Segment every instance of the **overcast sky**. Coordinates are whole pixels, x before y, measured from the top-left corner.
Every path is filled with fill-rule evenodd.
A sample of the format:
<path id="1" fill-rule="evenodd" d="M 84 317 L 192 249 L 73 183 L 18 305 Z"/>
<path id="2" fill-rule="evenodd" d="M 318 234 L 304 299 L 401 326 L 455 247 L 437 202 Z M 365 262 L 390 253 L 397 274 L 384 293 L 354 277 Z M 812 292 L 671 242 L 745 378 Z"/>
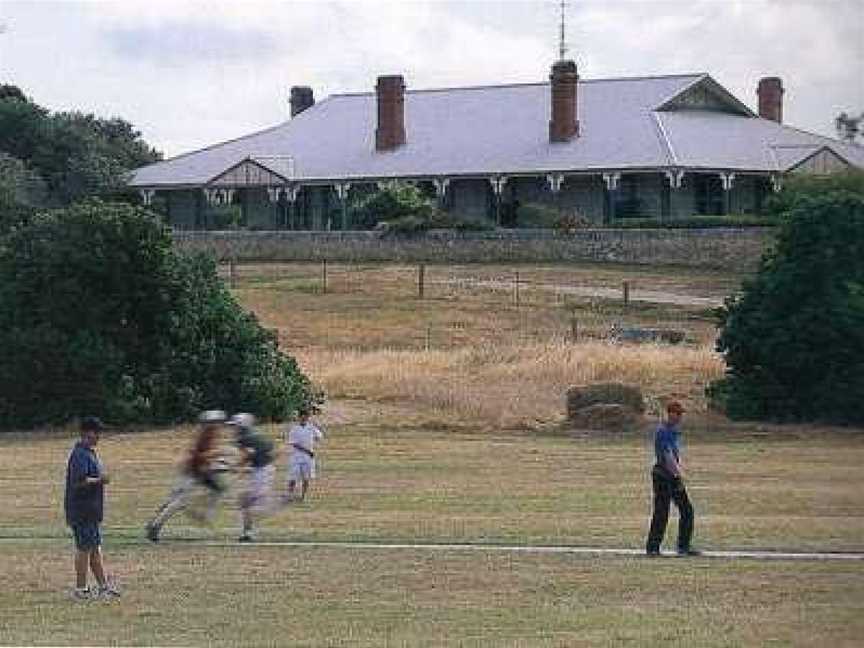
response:
<path id="1" fill-rule="evenodd" d="M 288 118 L 288 90 L 291 85 L 312 85 L 317 101 L 330 94 L 373 90 L 377 75 L 403 73 L 409 89 L 545 81 L 557 55 L 559 12 L 557 0 L 388 1 L 358 0 L 341 2 L 129 0 L 111 2 L 0 0 L 0 83 L 18 84 L 31 99 L 52 110 L 76 110 L 129 119 L 150 143 L 171 156 L 275 125 Z M 864 112 L 864 0 L 568 0 L 566 42 L 583 78 L 707 72 L 748 105 L 755 108 L 755 87 L 760 76 L 781 76 L 785 86 L 784 123 L 834 137 L 833 118 L 841 111 Z"/>

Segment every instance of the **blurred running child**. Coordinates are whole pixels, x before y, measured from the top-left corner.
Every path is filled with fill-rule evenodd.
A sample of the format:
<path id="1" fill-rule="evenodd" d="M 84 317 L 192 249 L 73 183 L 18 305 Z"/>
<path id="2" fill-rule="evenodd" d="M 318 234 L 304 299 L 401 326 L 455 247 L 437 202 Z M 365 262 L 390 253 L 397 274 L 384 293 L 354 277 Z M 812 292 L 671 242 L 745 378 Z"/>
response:
<path id="1" fill-rule="evenodd" d="M 257 432 L 254 427 L 255 419 L 252 414 L 240 413 L 233 416 L 227 424 L 235 428 L 235 442 L 240 451 L 240 465 L 247 467 L 246 484 L 240 494 L 239 502 L 242 521 L 242 531 L 239 542 L 253 542 L 253 515 L 272 513 L 272 486 L 275 469 L 273 463 L 273 445 L 271 441 Z"/>
<path id="2" fill-rule="evenodd" d="M 158 542 L 160 532 L 166 521 L 179 511 L 187 508 L 193 494 L 198 487 L 205 487 L 207 495 L 207 508 L 200 521 L 209 522 L 215 513 L 217 504 L 224 494 L 226 489 L 220 474 L 227 469 L 221 456 L 219 431 L 226 421 L 226 412 L 219 410 L 207 410 L 199 416 L 200 429 L 194 443 L 181 465 L 181 474 L 170 494 L 151 521 L 145 527 L 147 538 L 153 542 Z"/>
<path id="3" fill-rule="evenodd" d="M 284 498 L 285 503 L 294 501 L 294 493 L 297 481 L 301 480 L 301 492 L 299 501 L 305 500 L 310 482 L 316 475 L 316 467 L 314 447 L 316 442 L 322 441 L 324 437 L 322 432 L 310 419 L 310 408 L 301 408 L 298 413 L 298 420 L 296 424 L 290 426 L 286 435 L 286 448 L 289 453 L 288 462 L 288 473 L 287 492 Z"/>

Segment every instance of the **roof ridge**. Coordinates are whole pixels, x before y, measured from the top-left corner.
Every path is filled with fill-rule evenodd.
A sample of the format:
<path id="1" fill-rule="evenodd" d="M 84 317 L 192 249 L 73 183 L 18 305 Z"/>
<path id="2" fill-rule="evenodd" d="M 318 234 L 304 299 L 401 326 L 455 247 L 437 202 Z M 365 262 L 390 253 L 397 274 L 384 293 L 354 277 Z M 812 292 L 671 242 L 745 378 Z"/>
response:
<path id="1" fill-rule="evenodd" d="M 135 169 L 136 172 L 147 168 L 153 167 L 171 162 L 229 144 L 237 142 L 273 131 L 284 127 L 288 125 L 295 119 L 309 110 L 326 102 L 331 97 L 329 96 L 314 104 L 301 113 L 292 118 L 288 119 L 277 124 L 245 135 L 218 142 L 202 148 L 190 151 Z"/>
<path id="2" fill-rule="evenodd" d="M 429 88 L 406 89 L 407 94 L 427 93 L 432 92 L 467 91 L 536 86 L 549 86 L 549 81 L 539 82 L 518 82 L 499 84 L 486 84 L 463 86 L 456 86 Z M 580 78 L 578 83 L 601 83 L 628 81 L 635 81 L 693 77 L 697 79 L 708 75 L 703 72 L 688 73 L 621 77 L 609 77 L 588 79 Z M 330 97 L 375 96 L 375 91 L 362 91 L 358 92 L 345 92 L 328 95 Z"/>

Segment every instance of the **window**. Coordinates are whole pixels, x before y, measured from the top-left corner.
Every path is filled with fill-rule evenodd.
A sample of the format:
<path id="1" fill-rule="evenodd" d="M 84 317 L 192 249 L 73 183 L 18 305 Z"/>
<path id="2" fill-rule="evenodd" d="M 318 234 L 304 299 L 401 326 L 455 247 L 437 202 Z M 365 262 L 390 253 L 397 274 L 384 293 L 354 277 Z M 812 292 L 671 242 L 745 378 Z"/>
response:
<path id="1" fill-rule="evenodd" d="M 618 189 L 615 196 L 615 216 L 618 218 L 636 218 L 643 216 L 642 211 L 642 202 L 639 196 L 639 178 L 634 175 L 623 175 L 619 181 Z"/>
<path id="2" fill-rule="evenodd" d="M 725 214 L 725 197 L 721 181 L 719 175 L 694 175 L 695 210 L 698 215 L 721 215 Z"/>

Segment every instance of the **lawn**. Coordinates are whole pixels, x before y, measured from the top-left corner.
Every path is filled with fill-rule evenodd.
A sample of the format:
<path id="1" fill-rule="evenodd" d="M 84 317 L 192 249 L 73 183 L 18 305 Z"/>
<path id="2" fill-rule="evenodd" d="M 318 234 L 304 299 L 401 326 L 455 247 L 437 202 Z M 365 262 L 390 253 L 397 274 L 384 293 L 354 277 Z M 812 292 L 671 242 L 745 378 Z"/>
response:
<path id="1" fill-rule="evenodd" d="M 812 563 L 713 559 L 660 559 L 353 548 L 235 545 L 238 515 L 230 499 L 212 529 L 200 529 L 180 515 L 166 527 L 162 544 L 153 547 L 143 539 L 142 525 L 169 488 L 175 461 L 193 431 L 182 428 L 105 435 L 100 451 L 114 478 L 109 491 L 105 554 L 125 593 L 121 602 L 76 604 L 67 598 L 71 577 L 71 546 L 60 517 L 63 464 L 74 434 L 62 431 L 0 437 L 2 569 L 12 586 L 0 593 L 0 637 L 3 644 L 338 645 L 655 645 L 664 640 L 676 645 L 853 645 L 864 636 L 864 561 Z M 397 405 L 337 402 L 324 415 L 328 438 L 322 453 L 322 472 L 309 500 L 262 522 L 260 540 L 412 541 L 641 547 L 650 510 L 646 438 L 500 432 L 466 426 L 444 427 L 439 420 Z M 805 428 L 770 429 L 702 420 L 691 429 L 687 444 L 691 495 L 697 510 L 696 541 L 709 549 L 864 550 L 863 438 L 847 431 L 823 430 L 817 443 Z M 277 440 L 279 428 L 264 425 L 262 430 Z M 674 520 L 667 535 L 667 547 L 674 543 Z"/>
<path id="2" fill-rule="evenodd" d="M 864 561 L 677 559 L 503 552 L 483 549 L 381 549 L 362 543 L 403 543 L 584 546 L 640 549 L 650 514 L 650 432 L 665 398 L 685 401 L 685 461 L 696 518 L 695 544 L 713 550 L 864 551 L 864 435 L 858 430 L 731 423 L 708 409 L 703 387 L 723 373 L 722 359 L 713 351 L 714 324 L 703 306 L 620 302 L 618 298 L 577 296 L 543 286 L 618 287 L 624 282 L 666 294 L 719 299 L 738 287 L 741 275 L 618 266 L 436 266 L 427 267 L 424 299 L 417 298 L 416 267 L 330 266 L 326 293 L 319 265 L 242 267 L 236 271 L 234 294 L 270 328 L 329 398 L 321 417 L 327 436 L 310 500 L 260 521 L 260 541 L 343 541 L 350 546 L 237 545 L 238 513 L 230 496 L 211 527 L 202 529 L 180 514 L 166 526 L 159 546 L 144 540 L 143 525 L 167 493 L 194 428 L 113 430 L 103 437 L 99 451 L 112 474 L 105 531 L 107 563 L 125 593 L 119 602 L 71 601 L 72 545 L 62 520 L 63 469 L 76 432 L 66 429 L 0 435 L 0 565 L 6 586 L 0 590 L 0 644 L 46 645 L 407 646 L 755 646 L 857 646 L 864 642 Z M 570 429 L 563 419 L 563 395 L 569 385 L 612 380 L 640 385 L 648 405 L 643 429 L 624 435 Z M 680 346 L 612 344 L 606 337 L 612 324 L 682 328 L 688 339 Z M 262 430 L 281 446 L 279 426 L 264 424 Z M 284 459 L 280 453 L 278 484 L 284 481 Z M 665 548 L 674 546 L 674 517 Z"/>

